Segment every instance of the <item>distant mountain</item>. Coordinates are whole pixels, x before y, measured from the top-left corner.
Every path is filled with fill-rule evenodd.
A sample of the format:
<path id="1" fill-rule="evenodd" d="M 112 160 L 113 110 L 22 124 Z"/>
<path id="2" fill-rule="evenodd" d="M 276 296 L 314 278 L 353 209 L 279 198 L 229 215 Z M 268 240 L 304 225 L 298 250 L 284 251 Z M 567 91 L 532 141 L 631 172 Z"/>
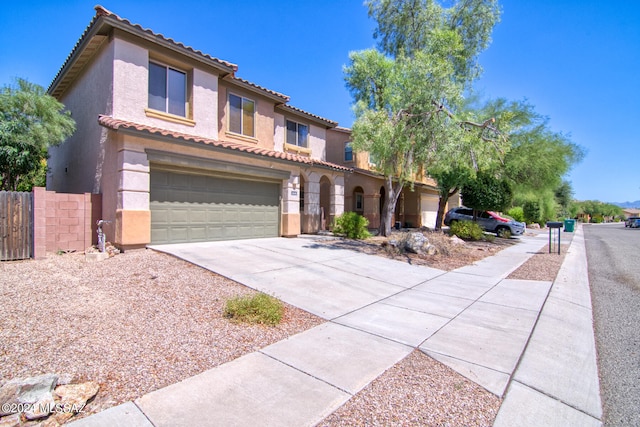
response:
<path id="1" fill-rule="evenodd" d="M 636 200 L 638 201 L 631 202 L 617 203 L 612 203 L 615 205 L 619 206 L 623 208 L 640 208 L 640 200 Z"/>

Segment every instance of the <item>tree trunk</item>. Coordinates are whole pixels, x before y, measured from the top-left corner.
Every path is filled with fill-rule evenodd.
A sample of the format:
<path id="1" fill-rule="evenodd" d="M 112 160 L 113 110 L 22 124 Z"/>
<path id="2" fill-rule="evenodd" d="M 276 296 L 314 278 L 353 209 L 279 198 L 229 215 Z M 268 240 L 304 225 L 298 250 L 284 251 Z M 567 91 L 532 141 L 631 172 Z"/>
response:
<path id="1" fill-rule="evenodd" d="M 384 186 L 387 195 L 384 202 L 380 220 L 379 235 L 387 237 L 391 235 L 391 231 L 392 227 L 391 222 L 397 201 L 401 193 L 403 184 L 399 182 L 394 186 L 391 177 L 386 177 Z"/>
<path id="2" fill-rule="evenodd" d="M 449 198 L 453 196 L 458 190 L 457 186 L 456 188 L 442 192 L 440 192 L 440 196 L 439 201 L 438 210 L 436 219 L 435 230 L 438 231 L 442 229 L 442 225 L 445 215 L 445 211 Z"/>

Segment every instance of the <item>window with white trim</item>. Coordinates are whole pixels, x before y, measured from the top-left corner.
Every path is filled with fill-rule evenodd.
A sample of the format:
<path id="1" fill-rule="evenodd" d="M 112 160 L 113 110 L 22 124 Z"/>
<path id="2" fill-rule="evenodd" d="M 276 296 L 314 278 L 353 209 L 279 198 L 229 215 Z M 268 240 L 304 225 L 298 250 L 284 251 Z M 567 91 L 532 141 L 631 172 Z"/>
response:
<path id="1" fill-rule="evenodd" d="M 345 142 L 344 149 L 344 161 L 347 162 L 352 162 L 353 160 L 353 149 L 351 145 L 351 142 Z"/>
<path id="2" fill-rule="evenodd" d="M 233 94 L 229 94 L 228 98 L 229 110 L 229 131 L 238 134 L 250 137 L 255 137 L 255 101 Z"/>
<path id="3" fill-rule="evenodd" d="M 187 73 L 179 70 L 172 67 L 153 62 L 149 62 L 148 101 L 149 108 L 163 112 L 183 117 L 187 117 Z"/>
<path id="4" fill-rule="evenodd" d="M 308 141 L 309 127 L 306 125 L 288 120 L 286 122 L 286 141 L 288 144 L 295 145 L 301 147 L 308 148 Z"/>

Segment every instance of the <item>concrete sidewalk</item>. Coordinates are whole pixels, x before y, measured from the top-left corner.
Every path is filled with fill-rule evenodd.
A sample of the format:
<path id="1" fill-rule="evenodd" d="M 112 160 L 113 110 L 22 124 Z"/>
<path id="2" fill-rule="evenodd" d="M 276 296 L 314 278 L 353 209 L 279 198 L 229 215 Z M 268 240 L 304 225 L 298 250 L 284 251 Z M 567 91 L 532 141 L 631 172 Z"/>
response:
<path id="1" fill-rule="evenodd" d="M 601 416 L 593 333 L 589 320 L 591 313 L 583 239 L 579 228 L 556 283 L 504 279 L 548 242 L 545 235 L 521 238 L 519 243 L 479 262 L 448 273 L 342 249 L 329 248 L 310 238 L 275 239 L 160 246 L 155 249 L 171 253 L 327 319 L 326 323 L 188 379 L 146 395 L 136 400 L 73 423 L 73 427 L 127 425 L 131 426 L 244 425 L 313 425 L 319 422 L 390 367 L 418 348 L 499 396 L 507 394 L 495 425 L 597 425 Z"/>

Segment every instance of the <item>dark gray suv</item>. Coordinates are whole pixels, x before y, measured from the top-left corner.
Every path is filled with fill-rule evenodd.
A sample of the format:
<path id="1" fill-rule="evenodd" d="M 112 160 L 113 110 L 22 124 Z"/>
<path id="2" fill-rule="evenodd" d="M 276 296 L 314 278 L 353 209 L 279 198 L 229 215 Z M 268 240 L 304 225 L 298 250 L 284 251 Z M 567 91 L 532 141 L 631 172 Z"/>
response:
<path id="1" fill-rule="evenodd" d="M 516 235 L 522 235 L 526 228 L 526 224 L 502 217 L 496 213 L 491 211 L 479 211 L 477 217 L 477 222 L 483 230 L 495 233 L 499 236 Z M 444 225 L 449 226 L 456 221 L 473 221 L 473 210 L 465 207 L 457 207 L 449 210 L 446 214 L 444 220 Z"/>

